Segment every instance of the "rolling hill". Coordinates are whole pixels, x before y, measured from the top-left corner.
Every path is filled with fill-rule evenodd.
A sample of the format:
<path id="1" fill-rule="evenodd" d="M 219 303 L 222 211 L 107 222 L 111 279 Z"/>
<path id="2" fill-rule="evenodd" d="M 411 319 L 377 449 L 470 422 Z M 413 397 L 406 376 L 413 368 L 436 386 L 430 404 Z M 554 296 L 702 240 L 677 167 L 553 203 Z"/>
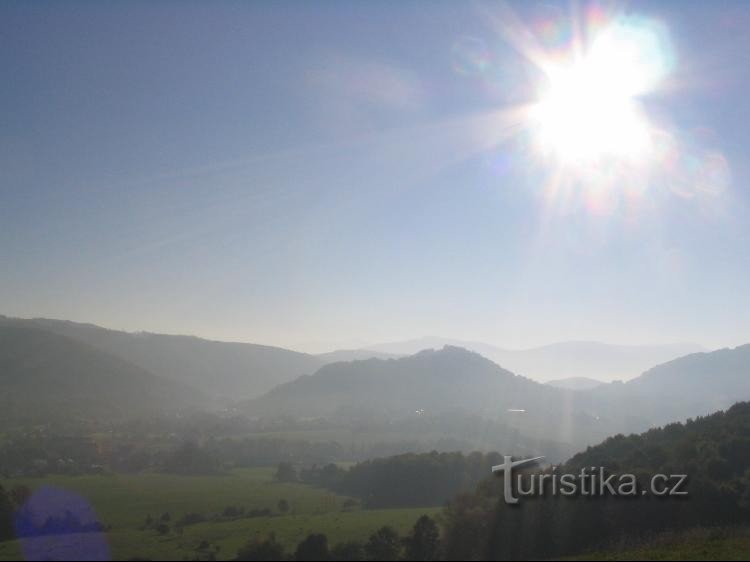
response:
<path id="1" fill-rule="evenodd" d="M 341 422 L 364 425 L 387 422 L 393 425 L 403 424 L 407 420 L 431 419 L 431 426 L 442 425 L 438 420 L 472 415 L 495 421 L 525 436 L 528 442 L 538 443 L 543 440 L 574 446 L 595 441 L 603 437 L 610 428 L 587 413 L 583 408 L 571 410 L 570 406 L 577 393 L 551 387 L 511 373 L 478 354 L 461 348 L 447 346 L 440 350 L 428 350 L 403 358 L 382 360 L 374 359 L 326 365 L 315 373 L 277 387 L 262 397 L 241 404 L 240 409 L 250 416 L 259 417 L 291 416 L 300 419 L 321 417 Z"/>
<path id="2" fill-rule="evenodd" d="M 69 338 L 34 327 L 0 324 L 0 418 L 6 422 L 45 421 L 60 419 L 92 419 L 113 420 L 168 412 L 199 405 L 205 401 L 205 397 L 188 386 L 158 377 L 139 367 Z"/>
<path id="3" fill-rule="evenodd" d="M 83 343 L 138 366 L 159 376 L 189 385 L 213 397 L 238 400 L 259 396 L 278 384 L 292 380 L 301 375 L 313 372 L 326 362 L 321 359 L 311 355 L 274 347 L 243 343 L 219 342 L 188 336 L 142 333 L 131 333 L 103 328 L 93 325 L 60 320 L 40 319 L 26 320 L 3 318 L 2 322 L 17 325 L 35 326 L 64 336 Z"/>
<path id="4" fill-rule="evenodd" d="M 472 413 L 496 416 L 512 409 L 524 409 L 531 400 L 537 401 L 556 396 L 557 390 L 539 384 L 507 371 L 480 355 L 461 348 L 447 346 L 440 350 L 425 350 L 411 356 L 397 359 L 374 359 L 330 364 L 323 367 L 314 374 L 280 386 L 249 405 L 251 411 L 314 417 L 334 413 L 355 412 L 361 415 L 369 411 L 380 415 L 395 416 L 422 411 L 433 413 L 465 410 Z"/>
<path id="5" fill-rule="evenodd" d="M 734 348 L 692 354 L 655 366 L 636 378 L 623 384 L 602 385 L 592 390 L 591 400 L 614 406 L 618 404 L 633 404 L 633 412 L 648 412 L 650 426 L 682 420 L 724 409 L 739 401 L 750 400 L 750 344 Z"/>
<path id="6" fill-rule="evenodd" d="M 498 421 L 513 427 L 530 438 L 538 439 L 542 436 L 553 441 L 581 447 L 593 444 L 612 434 L 644 431 L 652 427 L 729 407 L 736 401 L 750 399 L 750 346 L 691 355 L 657 366 L 631 381 L 596 385 L 589 389 L 573 390 L 539 383 L 512 373 L 478 354 L 461 348 L 447 346 L 440 350 L 427 350 L 408 357 L 384 360 L 374 359 L 326 365 L 315 373 L 277 387 L 262 397 L 242 404 L 241 409 L 251 416 L 263 417 L 290 416 L 298 419 L 319 417 L 351 421 L 396 420 L 427 415 L 432 416 L 461 413 Z"/>
<path id="7" fill-rule="evenodd" d="M 628 497 L 599 492 L 588 498 L 554 496 L 549 491 L 541 498 L 522 500 L 522 510 L 506 505 L 503 499 L 503 477 L 491 477 L 484 481 L 472 496 L 458 498 L 447 509 L 446 548 L 453 559 L 476 559 L 475 552 L 484 551 L 484 560 L 528 560 L 551 559 L 593 551 L 606 555 L 628 544 L 635 544 L 660 532 L 683 533 L 688 529 L 709 528 L 716 532 L 721 527 L 746 526 L 750 521 L 750 494 L 748 488 L 750 473 L 750 403 L 743 402 L 723 411 L 683 423 L 674 423 L 639 434 L 613 436 L 598 445 L 588 448 L 553 470 L 557 475 L 577 475 L 584 469 L 601 468 L 617 483 L 617 475 L 632 475 L 639 482 L 635 493 Z M 658 485 L 665 477 L 670 483 L 667 489 L 687 495 L 663 495 L 665 488 Z M 671 560 L 677 549 L 671 548 L 660 554 Z M 467 541 L 466 532 L 476 530 Z M 545 537 L 544 541 L 532 539 L 540 536 Z M 691 551 L 685 559 L 694 559 Z"/>

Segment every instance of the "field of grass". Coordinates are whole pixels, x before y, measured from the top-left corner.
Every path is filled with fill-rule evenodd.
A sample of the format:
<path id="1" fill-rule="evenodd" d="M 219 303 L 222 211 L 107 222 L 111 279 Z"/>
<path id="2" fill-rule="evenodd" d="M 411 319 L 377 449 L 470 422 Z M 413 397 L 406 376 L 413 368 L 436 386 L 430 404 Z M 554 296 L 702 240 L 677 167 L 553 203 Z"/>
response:
<path id="1" fill-rule="evenodd" d="M 750 528 L 740 528 L 738 529 L 696 529 L 680 533 L 670 533 L 633 545 L 624 545 L 582 556 L 572 557 L 565 560 L 717 560 L 746 561 L 750 560 Z"/>
<path id="2" fill-rule="evenodd" d="M 245 469 L 218 476 L 180 476 L 161 474 L 110 475 L 8 480 L 1 482 L 7 488 L 23 483 L 35 489 L 46 485 L 75 493 L 92 505 L 102 523 L 111 527 L 106 538 L 115 559 L 147 558 L 152 559 L 175 559 L 194 558 L 201 543 L 207 540 L 213 552 L 218 546 L 217 559 L 232 559 L 243 542 L 273 532 L 290 552 L 301 539 L 311 532 L 324 532 L 332 544 L 348 540 L 363 540 L 378 527 L 388 524 L 405 534 L 422 513 L 437 514 L 439 508 L 343 511 L 343 505 L 347 498 L 301 484 L 278 483 L 273 481 L 273 469 Z M 267 508 L 273 510 L 274 516 L 238 519 L 227 521 L 210 521 L 184 527 L 180 534 L 174 530 L 163 536 L 152 530 L 141 530 L 147 515 L 157 518 L 167 511 L 173 523 L 187 513 L 196 512 L 208 515 L 220 513 L 228 506 L 242 507 L 247 510 Z M 0 544 L 0 560 L 17 560 L 21 554 L 21 545 L 16 541 Z M 277 504 L 282 498 L 291 505 L 288 514 L 279 514 Z M 81 541 L 90 540 L 84 535 L 78 535 Z"/>

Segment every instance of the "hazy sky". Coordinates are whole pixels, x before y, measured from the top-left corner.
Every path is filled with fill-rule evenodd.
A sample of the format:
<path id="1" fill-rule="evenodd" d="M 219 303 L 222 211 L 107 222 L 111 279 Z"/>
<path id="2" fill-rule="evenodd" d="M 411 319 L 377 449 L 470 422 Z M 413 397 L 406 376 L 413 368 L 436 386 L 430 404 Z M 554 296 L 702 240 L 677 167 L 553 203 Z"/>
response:
<path id="1" fill-rule="evenodd" d="M 483 340 L 503 346 L 525 346 L 578 338 L 627 343 L 691 341 L 714 347 L 750 342 L 750 167 L 750 3 L 718 2 L 628 3 L 621 12 L 551 3 L 325 2 L 208 3 L 54 2 L 0 3 L 0 261 L 0 314 L 76 319 L 122 329 L 173 332 L 314 349 L 432 335 Z M 579 36 L 616 18 L 648 33 L 664 75 L 636 100 L 659 141 L 640 162 L 596 159 L 560 169 L 559 156 L 542 155 L 521 110 L 539 98 L 539 70 L 522 47 L 534 44 L 544 60 L 563 60 Z"/>

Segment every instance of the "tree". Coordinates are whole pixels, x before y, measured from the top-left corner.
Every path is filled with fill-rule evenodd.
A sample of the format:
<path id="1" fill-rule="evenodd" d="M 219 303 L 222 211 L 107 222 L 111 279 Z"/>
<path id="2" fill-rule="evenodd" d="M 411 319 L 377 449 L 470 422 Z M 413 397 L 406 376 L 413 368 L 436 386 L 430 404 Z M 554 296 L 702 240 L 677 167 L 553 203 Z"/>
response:
<path id="1" fill-rule="evenodd" d="M 330 556 L 330 560 L 343 562 L 350 561 L 356 562 L 365 560 L 365 554 L 363 545 L 360 542 L 353 541 L 342 543 L 338 543 L 331 551 Z"/>
<path id="2" fill-rule="evenodd" d="M 329 559 L 329 551 L 327 538 L 325 534 L 311 534 L 298 544 L 295 554 L 295 560 L 300 561 L 324 561 Z"/>
<path id="3" fill-rule="evenodd" d="M 10 497 L 12 501 L 16 508 L 21 508 L 30 498 L 32 494 L 31 490 L 28 486 L 22 485 L 18 485 L 13 487 L 10 493 Z"/>
<path id="4" fill-rule="evenodd" d="M 290 505 L 288 501 L 284 499 L 280 499 L 277 505 L 277 507 L 279 512 L 283 514 L 284 514 L 288 513 L 290 509 Z"/>
<path id="5" fill-rule="evenodd" d="M 14 538 L 13 513 L 13 506 L 11 500 L 1 485 L 0 487 L 0 541 L 10 540 Z"/>
<path id="6" fill-rule="evenodd" d="M 297 471 L 291 463 L 287 462 L 282 462 L 278 464 L 275 479 L 280 482 L 296 482 L 298 479 Z"/>
<path id="7" fill-rule="evenodd" d="M 247 542 L 238 552 L 235 560 L 239 562 L 250 562 L 261 561 L 278 562 L 284 560 L 284 552 L 283 547 L 276 539 L 275 534 L 271 533 L 268 538 L 262 540 L 254 539 Z"/>
<path id="8" fill-rule="evenodd" d="M 418 519 L 413 528 L 411 535 L 405 539 L 406 555 L 406 560 L 421 561 L 437 560 L 440 541 L 439 530 L 435 521 L 427 515 L 423 515 Z"/>
<path id="9" fill-rule="evenodd" d="M 342 510 L 345 511 L 351 511 L 355 510 L 358 506 L 359 504 L 356 499 L 350 498 L 346 500 L 345 500 L 342 505 Z"/>
<path id="10" fill-rule="evenodd" d="M 365 545 L 365 552 L 368 560 L 379 561 L 393 561 L 398 560 L 401 548 L 400 539 L 398 533 L 392 528 L 388 526 L 384 526 L 371 535 Z"/>

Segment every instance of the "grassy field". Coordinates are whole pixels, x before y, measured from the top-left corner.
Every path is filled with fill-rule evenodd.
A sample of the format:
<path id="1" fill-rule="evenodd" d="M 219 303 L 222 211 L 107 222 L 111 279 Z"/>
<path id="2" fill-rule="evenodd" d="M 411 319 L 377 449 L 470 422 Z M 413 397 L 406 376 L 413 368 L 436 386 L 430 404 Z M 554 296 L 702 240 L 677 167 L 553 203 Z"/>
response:
<path id="1" fill-rule="evenodd" d="M 112 527 L 106 536 L 114 558 L 182 559 L 195 557 L 202 542 L 207 540 L 212 551 L 218 547 L 217 559 L 232 559 L 241 545 L 249 539 L 273 532 L 290 551 L 310 532 L 322 532 L 327 534 L 331 543 L 349 540 L 363 540 L 378 527 L 388 524 L 405 534 L 422 513 L 437 514 L 439 508 L 342 511 L 346 498 L 301 484 L 289 484 L 273 482 L 273 469 L 246 469 L 219 476 L 181 476 L 154 474 L 51 477 L 43 479 L 7 480 L 1 483 L 7 488 L 23 483 L 35 489 L 46 485 L 75 493 L 92 505 L 102 523 Z M 180 534 L 174 530 L 163 536 L 152 530 L 140 530 L 147 516 L 157 518 L 168 511 L 172 524 L 187 513 L 196 512 L 208 515 L 220 513 L 228 506 L 242 507 L 247 510 L 268 508 L 274 512 L 274 516 L 207 522 L 186 526 Z M 19 559 L 22 546 L 16 541 L 0 544 L 0 560 Z M 287 514 L 279 514 L 277 504 L 283 498 L 291 507 Z M 91 538 L 81 535 L 80 540 Z"/>
<path id="2" fill-rule="evenodd" d="M 696 529 L 681 533 L 665 534 L 636 545 L 625 545 L 583 556 L 569 558 L 565 560 L 717 560 L 746 561 L 750 560 L 750 528 L 740 528 L 738 529 Z"/>

